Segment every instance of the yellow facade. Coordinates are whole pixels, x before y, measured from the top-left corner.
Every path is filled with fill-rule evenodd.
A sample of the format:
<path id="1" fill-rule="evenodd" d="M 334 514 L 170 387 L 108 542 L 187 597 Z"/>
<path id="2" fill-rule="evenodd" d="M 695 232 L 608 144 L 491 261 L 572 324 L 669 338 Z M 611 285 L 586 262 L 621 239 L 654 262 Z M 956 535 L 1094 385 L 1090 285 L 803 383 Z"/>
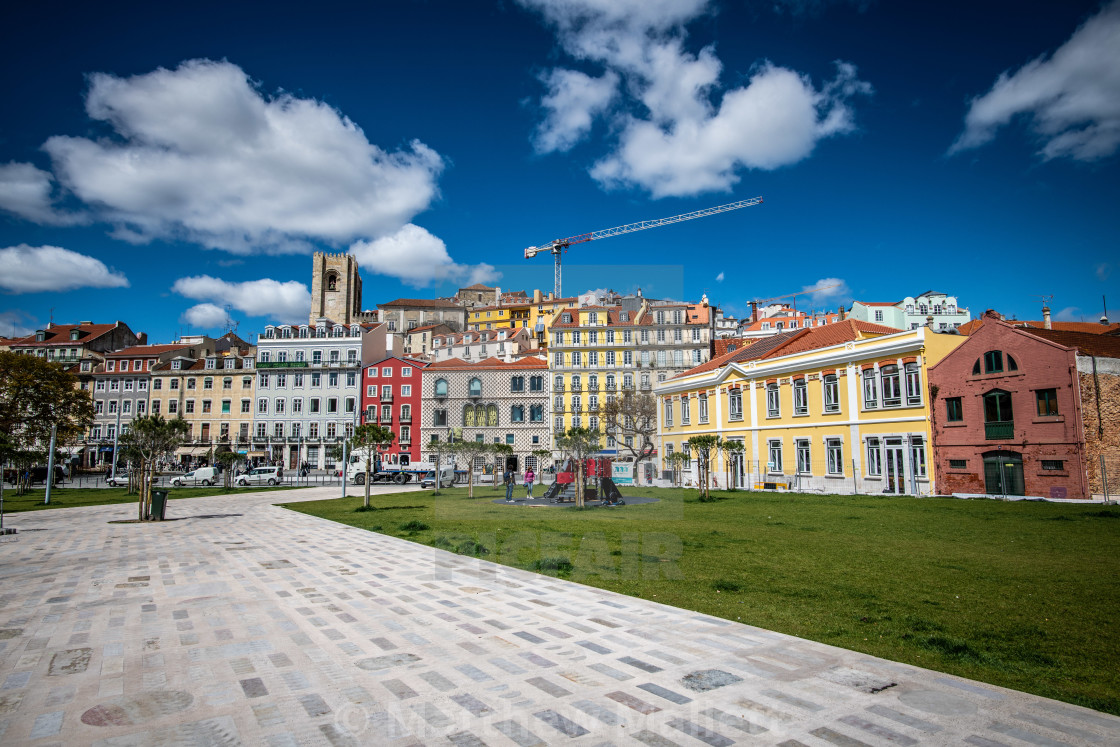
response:
<path id="1" fill-rule="evenodd" d="M 247 450 L 250 443 L 256 375 L 255 369 L 243 366 L 250 358 L 216 357 L 202 360 L 174 359 L 152 371 L 149 412 L 168 418 L 183 417 L 191 428 L 186 442 L 177 452 L 178 459 L 201 457 L 221 445 L 227 445 L 234 451 Z"/>
<path id="2" fill-rule="evenodd" d="M 831 493 L 929 494 L 935 490 L 930 454 L 928 370 L 965 339 L 922 328 L 893 334 L 859 334 L 857 339 L 785 355 L 776 349 L 771 357 L 748 357 L 712 370 L 678 378 L 657 386 L 662 456 L 681 451 L 683 443 L 694 435 L 711 434 L 743 443 L 743 457 L 717 453 L 711 471 L 721 488 L 729 477 L 736 487 L 759 487 Z M 807 337 L 792 349 L 807 347 Z"/>

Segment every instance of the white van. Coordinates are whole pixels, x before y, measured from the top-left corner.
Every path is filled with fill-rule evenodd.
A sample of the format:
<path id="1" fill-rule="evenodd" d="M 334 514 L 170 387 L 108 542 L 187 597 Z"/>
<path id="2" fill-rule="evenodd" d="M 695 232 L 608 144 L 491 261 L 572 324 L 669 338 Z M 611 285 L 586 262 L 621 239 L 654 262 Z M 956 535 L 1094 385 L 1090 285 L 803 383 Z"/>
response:
<path id="1" fill-rule="evenodd" d="M 183 475 L 172 478 L 171 485 L 179 487 L 193 485 L 212 486 L 217 480 L 218 472 L 216 467 L 202 467 Z"/>
<path id="2" fill-rule="evenodd" d="M 452 465 L 442 466 L 440 470 L 440 487 L 450 487 L 454 484 L 455 478 L 455 468 L 453 464 Z M 420 483 L 422 488 L 435 487 L 435 470 L 433 469 L 424 476 Z"/>

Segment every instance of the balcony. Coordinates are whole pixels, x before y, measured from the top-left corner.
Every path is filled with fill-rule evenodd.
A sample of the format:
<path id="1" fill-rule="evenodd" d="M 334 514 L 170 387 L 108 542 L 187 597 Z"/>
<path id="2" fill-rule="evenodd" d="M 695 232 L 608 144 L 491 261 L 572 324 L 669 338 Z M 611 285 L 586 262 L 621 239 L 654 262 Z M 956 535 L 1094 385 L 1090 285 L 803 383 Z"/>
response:
<path id="1" fill-rule="evenodd" d="M 393 395 L 390 393 L 382 393 L 380 396 L 380 402 L 385 403 L 393 403 Z"/>
<path id="2" fill-rule="evenodd" d="M 651 384 L 647 382 L 643 382 L 640 386 L 641 390 L 644 391 L 650 391 L 652 387 L 651 388 Z"/>
<path id="3" fill-rule="evenodd" d="M 1013 439 L 1014 435 L 1014 421 L 994 421 L 985 423 L 985 439 L 992 440 Z"/>
<path id="4" fill-rule="evenodd" d="M 402 414 L 399 418 L 399 423 L 404 424 L 411 424 L 412 420 L 412 416 L 410 414 L 406 415 Z"/>
<path id="5" fill-rule="evenodd" d="M 382 424 L 392 424 L 392 414 L 386 414 L 382 413 L 378 421 Z"/>

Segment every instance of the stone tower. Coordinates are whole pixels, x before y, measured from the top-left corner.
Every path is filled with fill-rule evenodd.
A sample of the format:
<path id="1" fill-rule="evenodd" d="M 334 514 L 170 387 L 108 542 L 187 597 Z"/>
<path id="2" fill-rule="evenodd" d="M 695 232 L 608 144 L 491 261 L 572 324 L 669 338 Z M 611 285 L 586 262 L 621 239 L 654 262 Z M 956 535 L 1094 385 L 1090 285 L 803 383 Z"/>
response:
<path id="1" fill-rule="evenodd" d="M 348 254 L 330 254 L 315 251 L 313 256 L 312 299 L 309 322 L 313 326 L 318 318 L 325 317 L 333 322 L 347 325 L 356 320 L 361 311 L 362 287 L 357 263 L 354 257 Z"/>

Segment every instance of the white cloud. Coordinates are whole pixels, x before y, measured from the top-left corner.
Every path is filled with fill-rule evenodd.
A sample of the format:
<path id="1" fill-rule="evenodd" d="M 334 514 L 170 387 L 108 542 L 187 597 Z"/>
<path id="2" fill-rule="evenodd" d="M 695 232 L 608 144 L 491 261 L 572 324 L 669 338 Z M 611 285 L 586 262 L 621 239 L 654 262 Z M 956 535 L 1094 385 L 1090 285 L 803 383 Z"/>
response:
<path id="1" fill-rule="evenodd" d="M 224 327 L 230 322 L 230 317 L 224 308 L 211 303 L 202 303 L 188 309 L 180 316 L 180 321 L 193 327 L 210 328 Z"/>
<path id="2" fill-rule="evenodd" d="M 1067 157 L 1082 161 L 1094 161 L 1114 154 L 1120 146 L 1120 54 L 1120 2 L 1114 1 L 1082 26 L 1050 57 L 1040 56 L 1012 74 L 1005 72 L 999 76 L 989 92 L 973 100 L 965 119 L 965 130 L 948 150 L 950 154 L 981 146 L 992 140 L 998 130 L 1019 115 L 1029 116 L 1032 128 L 1041 143 L 1039 154 L 1045 159 Z"/>
<path id="3" fill-rule="evenodd" d="M 44 144 L 59 183 L 114 228 L 115 237 L 136 242 L 171 237 L 237 253 L 302 251 L 315 241 L 339 244 L 392 233 L 429 206 L 437 194 L 436 180 L 444 165 L 440 155 L 419 141 L 391 153 L 371 143 L 356 124 L 325 103 L 284 93 L 264 94 L 239 67 L 226 61 L 190 60 L 177 67 L 126 78 L 100 73 L 92 75 L 85 108 L 90 118 L 107 123 L 115 133 L 113 138 L 52 137 Z M 42 206 L 43 176 L 27 173 L 38 180 L 25 187 L 24 205 Z"/>
<path id="4" fill-rule="evenodd" d="M 24 336 L 30 334 L 34 328 L 33 324 L 28 324 L 34 321 L 30 315 L 17 309 L 0 312 L 0 337 L 6 337 L 11 338 Z"/>
<path id="5" fill-rule="evenodd" d="M 184 315 L 195 312 L 199 319 L 212 320 L 216 317 L 212 309 L 226 304 L 250 316 L 264 316 L 280 322 L 296 322 L 307 319 L 311 305 L 311 297 L 307 286 L 297 281 L 282 282 L 271 279 L 264 279 L 240 282 L 231 282 L 205 275 L 179 278 L 172 287 L 173 291 L 188 298 L 210 302 L 188 310 Z M 220 309 L 224 317 L 225 309 Z M 197 326 L 216 326 L 201 324 Z"/>
<path id="6" fill-rule="evenodd" d="M 0 267 L 4 268 L 0 276 L 0 291 L 14 293 L 53 292 L 70 290 L 83 287 L 104 288 L 129 287 L 129 281 L 122 273 L 114 272 L 98 259 L 59 247 L 51 246 L 32 247 L 26 244 L 0 249 Z"/>
<path id="7" fill-rule="evenodd" d="M 84 222 L 88 219 L 83 215 L 68 213 L 55 209 L 52 194 L 54 189 L 53 178 L 51 174 L 27 163 L 11 162 L 0 166 L 0 208 L 37 223 L 51 225 L 69 225 Z"/>
<path id="8" fill-rule="evenodd" d="M 1056 312 L 1053 316 L 1054 320 L 1059 321 L 1084 321 L 1084 315 L 1079 307 L 1066 307 Z"/>
<path id="9" fill-rule="evenodd" d="M 717 283 L 721 283 L 725 280 L 725 274 L 722 270 L 716 277 L 716 281 Z"/>
<path id="10" fill-rule="evenodd" d="M 597 79 L 578 71 L 563 69 L 553 69 L 540 77 L 550 92 L 542 98 L 542 107 L 547 111 L 534 136 L 534 146 L 538 153 L 561 152 L 568 151 L 590 131 L 595 117 L 605 111 L 615 96 L 619 78 L 609 71 Z"/>
<path id="11" fill-rule="evenodd" d="M 351 245 L 350 254 L 354 256 L 362 268 L 375 273 L 397 278 L 406 284 L 416 287 L 426 287 L 448 281 L 464 282 L 468 284 L 493 282 L 502 276 L 492 265 L 481 263 L 477 265 L 463 265 L 455 263 L 448 254 L 445 242 L 419 226 L 408 224 L 395 233 L 372 241 L 360 241 Z"/>
<path id="12" fill-rule="evenodd" d="M 765 61 L 756 68 L 746 86 L 723 90 L 719 82 L 722 66 L 712 45 L 694 53 L 685 48 L 685 24 L 708 10 L 706 0 L 626 0 L 519 0 L 523 5 L 542 14 L 557 31 L 562 48 L 575 59 L 604 68 L 600 78 L 558 69 L 541 77 L 550 88 L 542 102 L 546 113 L 535 140 L 538 150 L 567 150 L 590 131 L 595 116 L 611 118 L 614 132 L 613 150 L 591 167 L 591 176 L 606 188 L 636 186 L 657 197 L 694 195 L 706 191 L 728 191 L 738 182 L 742 169 L 775 169 L 806 159 L 819 140 L 855 130 L 851 98 L 871 92 L 871 85 L 859 80 L 854 66 L 837 61 L 837 75 L 819 89 L 804 75 Z M 572 113 L 558 111 L 557 101 L 574 102 Z M 558 80 L 573 90 L 557 86 Z"/>
<path id="13" fill-rule="evenodd" d="M 852 292 L 844 279 L 831 277 L 820 279 L 811 285 L 803 286 L 802 291 L 808 293 L 809 300 L 813 303 L 826 305 L 850 298 Z"/>
<path id="14" fill-rule="evenodd" d="M 1111 273 L 1112 268 L 1110 263 L 1104 262 L 1106 263 L 1099 263 L 1095 268 L 1096 277 L 1103 282 L 1107 280 Z"/>

